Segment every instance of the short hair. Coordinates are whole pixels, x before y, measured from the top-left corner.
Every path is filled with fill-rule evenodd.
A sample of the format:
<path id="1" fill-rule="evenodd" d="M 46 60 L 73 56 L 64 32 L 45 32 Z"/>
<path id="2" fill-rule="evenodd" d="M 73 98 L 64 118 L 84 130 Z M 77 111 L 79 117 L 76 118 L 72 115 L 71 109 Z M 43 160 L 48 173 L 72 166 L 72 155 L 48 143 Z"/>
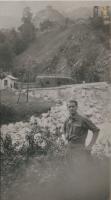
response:
<path id="1" fill-rule="evenodd" d="M 73 103 L 77 106 L 78 106 L 78 102 L 76 100 L 72 99 L 70 99 L 67 104 L 68 107 L 68 104 Z"/>

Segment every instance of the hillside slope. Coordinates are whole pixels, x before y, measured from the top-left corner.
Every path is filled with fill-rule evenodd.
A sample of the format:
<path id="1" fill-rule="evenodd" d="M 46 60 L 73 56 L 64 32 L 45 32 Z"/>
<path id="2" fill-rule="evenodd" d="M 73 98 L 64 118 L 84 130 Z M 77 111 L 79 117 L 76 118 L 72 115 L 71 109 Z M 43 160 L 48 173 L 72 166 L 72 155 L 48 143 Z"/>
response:
<path id="1" fill-rule="evenodd" d="M 74 78 L 75 82 L 80 82 L 84 80 L 87 82 L 101 81 L 108 80 L 111 78 L 109 74 L 111 60 L 110 49 L 106 45 L 106 41 L 105 37 L 107 38 L 105 34 L 102 30 L 96 29 L 93 26 L 91 20 L 80 20 L 69 26 L 65 28 L 61 27 L 62 28 L 57 28 L 46 32 L 40 33 L 37 37 L 36 41 L 32 44 L 30 46 L 25 52 L 15 58 L 15 64 L 16 68 L 21 69 L 26 68 L 24 69 L 30 68 L 30 70 L 34 72 L 35 75 L 42 73 L 59 73 L 66 75 L 70 75 Z M 28 59 L 29 55 L 31 57 L 31 61 L 32 62 L 28 63 Z"/>
<path id="2" fill-rule="evenodd" d="M 34 41 L 27 50 L 15 58 L 14 62 L 17 69 L 18 68 L 28 68 L 28 59 L 30 55 L 32 63 L 31 64 L 33 65 L 29 66 L 29 67 L 33 68 L 37 68 L 37 71 L 40 73 L 45 72 L 48 70 L 44 71 L 45 66 L 46 68 L 46 63 L 51 61 L 51 60 L 55 55 L 58 51 L 58 50 L 61 46 L 62 45 L 67 41 L 67 38 L 70 34 L 71 30 L 70 28 L 65 30 L 58 29 L 52 30 L 42 33 L 39 35 L 37 37 L 36 41 Z"/>

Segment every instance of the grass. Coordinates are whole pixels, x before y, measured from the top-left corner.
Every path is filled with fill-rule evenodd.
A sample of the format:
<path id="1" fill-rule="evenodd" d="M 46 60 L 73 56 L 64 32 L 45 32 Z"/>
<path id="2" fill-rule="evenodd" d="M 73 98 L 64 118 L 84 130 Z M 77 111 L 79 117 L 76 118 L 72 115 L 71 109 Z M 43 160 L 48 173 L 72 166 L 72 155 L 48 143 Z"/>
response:
<path id="1" fill-rule="evenodd" d="M 25 94 L 21 94 L 20 100 L 18 104 L 17 103 L 19 94 L 17 94 L 13 91 L 10 89 L 6 89 L 1 92 L 1 113 L 0 113 L 2 117 L 0 118 L 2 119 L 1 121 L 3 124 L 6 123 L 19 121 L 24 120 L 26 121 L 27 120 L 31 117 L 29 116 L 35 115 L 37 116 L 44 112 L 47 112 L 54 103 L 55 102 L 49 101 L 45 101 L 45 100 L 41 98 L 37 99 L 33 97 L 29 97 L 29 101 L 27 103 L 26 101 L 27 99 Z"/>

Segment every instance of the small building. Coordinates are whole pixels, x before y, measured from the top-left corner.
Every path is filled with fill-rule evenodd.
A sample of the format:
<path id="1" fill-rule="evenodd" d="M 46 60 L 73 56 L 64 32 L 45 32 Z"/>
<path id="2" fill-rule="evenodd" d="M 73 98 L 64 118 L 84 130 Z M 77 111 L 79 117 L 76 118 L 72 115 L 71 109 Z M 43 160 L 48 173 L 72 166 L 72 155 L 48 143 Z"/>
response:
<path id="1" fill-rule="evenodd" d="M 94 6 L 93 9 L 93 17 L 104 17 L 102 18 L 106 17 L 105 18 L 111 17 L 111 6 Z"/>
<path id="2" fill-rule="evenodd" d="M 72 78 L 67 76 L 59 75 L 40 75 L 36 77 L 36 87 L 54 87 L 64 85 L 73 84 L 74 82 Z"/>
<path id="3" fill-rule="evenodd" d="M 0 74 L 0 90 L 8 88 L 15 88 L 16 84 L 17 78 L 13 77 L 15 76 L 4 74 Z"/>

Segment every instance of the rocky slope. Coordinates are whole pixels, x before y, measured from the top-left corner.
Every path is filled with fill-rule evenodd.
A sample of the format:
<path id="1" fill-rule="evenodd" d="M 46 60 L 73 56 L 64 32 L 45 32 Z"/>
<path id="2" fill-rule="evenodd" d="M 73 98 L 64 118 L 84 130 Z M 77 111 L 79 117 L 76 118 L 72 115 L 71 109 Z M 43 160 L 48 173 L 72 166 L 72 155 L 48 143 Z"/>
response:
<path id="1" fill-rule="evenodd" d="M 109 41 L 107 37 L 107 34 L 102 31 L 102 29 L 94 27 L 92 22 L 90 19 L 78 20 L 73 24 L 67 25 L 65 28 L 61 27 L 46 31 L 38 34 L 36 41 L 32 44 L 30 46 L 25 52 L 15 58 L 14 65 L 18 68 L 24 69 L 30 68 L 30 71 L 34 72 L 34 74 L 43 73 L 60 73 L 66 75 L 70 75 L 74 78 L 75 82 L 80 82 L 84 80 L 87 82 L 91 82 L 109 80 L 111 79 L 110 70 L 111 56 L 110 49 L 108 49 L 108 45 Z M 31 58 L 31 64 L 30 62 L 28 67 L 28 59 L 29 55 Z"/>
<path id="2" fill-rule="evenodd" d="M 16 124 L 3 125 L 1 129 L 2 133 L 2 137 L 4 141 L 5 140 L 7 136 L 12 138 L 12 146 L 15 147 L 15 151 L 20 152 L 29 147 L 29 140 L 28 138 L 33 136 L 34 138 L 34 142 L 35 146 L 39 146 L 43 149 L 47 149 L 48 145 L 47 141 L 49 140 L 52 144 L 52 148 L 56 148 L 56 150 L 61 150 L 64 145 L 65 140 L 64 142 L 63 129 L 63 125 L 65 120 L 68 116 L 67 105 L 66 101 L 58 101 L 57 99 L 57 102 L 56 106 L 51 108 L 51 110 L 47 113 L 43 113 L 39 118 L 32 116 L 29 123 L 20 122 L 14 123 Z M 100 135 L 98 139 L 97 143 L 94 147 L 92 152 L 98 155 L 99 156 L 111 156 L 111 133 L 110 135 L 111 127 L 111 122 L 110 118 L 111 114 L 110 109 L 110 103 L 109 101 L 109 105 L 106 105 L 102 99 L 96 99 L 92 98 L 92 94 L 87 95 L 84 97 L 83 96 L 83 100 L 79 101 L 79 112 L 83 115 L 87 115 L 100 129 Z M 90 131 L 87 139 L 86 144 L 88 143 L 91 137 Z M 86 105 L 86 96 L 88 100 L 90 101 L 87 100 L 87 104 Z M 106 107 L 105 112 L 104 111 L 104 107 Z M 108 119 L 108 114 L 107 112 L 109 112 L 109 117 Z"/>

